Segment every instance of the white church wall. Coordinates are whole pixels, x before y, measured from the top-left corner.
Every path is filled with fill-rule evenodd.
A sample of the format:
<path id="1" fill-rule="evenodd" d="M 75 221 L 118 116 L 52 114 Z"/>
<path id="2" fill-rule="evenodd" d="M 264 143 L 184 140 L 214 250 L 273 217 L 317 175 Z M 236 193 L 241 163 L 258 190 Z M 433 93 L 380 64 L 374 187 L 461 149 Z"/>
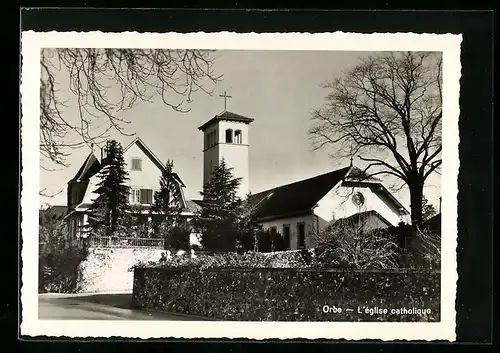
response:
<path id="1" fill-rule="evenodd" d="M 220 121 L 218 124 L 218 128 L 219 142 L 226 143 L 226 129 L 233 129 L 233 142 L 234 140 L 234 133 L 237 129 L 241 131 L 242 135 L 241 145 L 249 146 L 250 142 L 249 139 L 249 125 L 244 123 L 231 121 Z"/>
<path id="2" fill-rule="evenodd" d="M 283 236 L 283 229 L 284 225 L 290 225 L 290 250 L 298 250 L 298 225 L 303 222 L 305 226 L 305 247 L 310 248 L 314 245 L 313 240 L 311 235 L 317 230 L 317 223 L 315 215 L 305 215 L 303 216 L 284 218 L 262 222 L 261 224 L 264 230 L 268 230 L 273 227 L 276 227 L 276 231 Z"/>
<path id="3" fill-rule="evenodd" d="M 216 135 L 217 133 L 218 128 L 216 124 L 208 128 L 203 132 L 204 136 L 203 137 L 203 150 L 207 150 L 209 148 L 209 144 L 208 135 L 214 132 L 215 132 Z M 212 143 L 216 143 L 221 140 L 218 137 L 218 140 Z"/>
<path id="4" fill-rule="evenodd" d="M 203 167 L 203 185 L 207 183 L 209 181 L 211 172 L 214 167 L 218 165 L 219 157 L 219 145 L 215 145 L 209 149 L 205 151 L 204 150 Z"/>
<path id="5" fill-rule="evenodd" d="M 220 121 L 218 126 L 219 132 L 219 157 L 220 159 L 224 158 L 227 165 L 233 169 L 233 174 L 235 177 L 242 178 L 240 184 L 238 192 L 238 196 L 244 199 L 250 190 L 249 175 L 249 125 L 244 123 L 229 121 Z M 226 130 L 231 129 L 233 138 L 232 143 L 226 143 Z M 235 136 L 235 131 L 241 131 L 241 143 L 236 143 Z"/>
<path id="6" fill-rule="evenodd" d="M 219 121 L 217 124 L 204 131 L 204 147 L 203 170 L 203 183 L 205 184 L 210 179 L 210 175 L 214 167 L 218 165 L 223 157 L 227 165 L 233 169 L 233 176 L 242 178 L 238 192 L 238 195 L 243 198 L 246 196 L 250 189 L 249 180 L 249 154 L 248 150 L 249 146 L 249 128 L 248 124 L 231 121 Z M 216 132 L 216 144 L 208 149 L 207 136 L 214 131 Z M 232 142 L 226 142 L 226 130 L 231 129 L 232 135 Z M 235 138 L 235 133 L 238 129 L 240 132 L 239 142 Z"/>
<path id="7" fill-rule="evenodd" d="M 345 218 L 357 213 L 373 210 L 377 212 L 394 226 L 397 226 L 400 221 L 400 217 L 399 213 L 388 205 L 367 187 L 348 187 L 342 185 L 333 189 L 322 198 L 318 203 L 318 207 L 315 208 L 314 213 L 329 222 L 340 219 Z M 352 201 L 352 195 L 357 192 L 360 192 L 364 197 L 364 205 L 361 207 L 356 206 Z"/>
<path id="8" fill-rule="evenodd" d="M 249 178 L 249 170 L 248 147 L 243 145 L 225 144 L 219 145 L 220 154 L 220 158 L 224 157 L 227 166 L 234 169 L 232 171 L 234 177 L 238 178 L 242 178 L 239 187 L 238 194 L 243 200 L 248 193 L 250 189 Z"/>
<path id="9" fill-rule="evenodd" d="M 238 195 L 243 198 L 246 196 L 249 191 L 249 154 L 248 150 L 249 146 L 249 127 L 247 124 L 231 121 L 220 121 L 215 125 L 207 129 L 204 133 L 204 147 L 203 170 L 203 183 L 205 184 L 210 179 L 210 175 L 214 167 L 218 165 L 223 157 L 227 165 L 233 169 L 233 176 L 242 178 L 238 192 Z M 217 140 L 215 145 L 208 149 L 207 142 L 207 135 L 216 130 L 216 136 Z M 226 130 L 232 129 L 232 143 L 226 143 Z M 234 134 L 238 129 L 241 133 L 240 138 L 241 143 L 236 143 Z"/>

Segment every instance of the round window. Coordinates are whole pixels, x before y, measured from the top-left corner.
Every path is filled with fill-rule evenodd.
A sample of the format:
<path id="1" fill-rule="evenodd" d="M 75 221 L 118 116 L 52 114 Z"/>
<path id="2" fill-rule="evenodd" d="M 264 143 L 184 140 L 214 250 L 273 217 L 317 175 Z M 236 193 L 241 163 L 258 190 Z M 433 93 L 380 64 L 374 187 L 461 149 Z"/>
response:
<path id="1" fill-rule="evenodd" d="M 352 196 L 352 200 L 353 204 L 359 207 L 363 206 L 365 202 L 365 199 L 362 193 L 361 192 L 357 192 Z"/>

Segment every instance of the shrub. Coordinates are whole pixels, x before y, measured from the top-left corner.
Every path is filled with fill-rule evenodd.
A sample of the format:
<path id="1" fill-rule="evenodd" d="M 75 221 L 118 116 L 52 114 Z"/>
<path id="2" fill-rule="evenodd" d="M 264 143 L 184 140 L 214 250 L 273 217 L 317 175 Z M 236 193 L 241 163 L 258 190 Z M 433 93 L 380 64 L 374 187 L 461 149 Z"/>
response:
<path id="1" fill-rule="evenodd" d="M 79 264 L 87 257 L 87 248 L 76 241 L 69 238 L 67 225 L 63 218 L 64 214 L 59 214 L 50 208 L 40 213 L 39 222 L 39 283 L 38 281 L 39 292 L 71 292 L 76 291 L 78 270 Z"/>
<path id="2" fill-rule="evenodd" d="M 191 229 L 186 225 L 188 224 L 184 224 L 179 226 L 174 226 L 171 230 L 170 234 L 167 236 L 166 243 L 167 249 L 175 249 L 186 250 L 190 249 L 189 237 L 191 233 Z"/>
<path id="3" fill-rule="evenodd" d="M 427 229 L 422 230 L 417 227 L 406 226 L 396 228 L 397 236 L 404 241 L 404 245 L 401 249 L 400 254 L 400 265 L 409 268 L 427 268 L 436 269 L 440 268 L 441 262 L 441 241 L 439 235 Z"/>
<path id="4" fill-rule="evenodd" d="M 314 241 L 317 245 L 316 249 L 317 257 L 314 261 L 316 266 L 328 266 L 338 268 L 371 269 L 406 268 L 439 268 L 441 255 L 440 246 L 440 237 L 429 230 L 421 230 L 415 227 L 402 223 L 395 227 L 384 229 L 375 229 L 366 227 L 362 220 L 354 222 L 340 222 L 331 226 L 321 233 L 316 235 Z"/>
<path id="5" fill-rule="evenodd" d="M 139 268 L 150 267 L 181 268 L 189 268 L 203 270 L 215 268 L 308 268 L 312 266 L 313 250 L 299 250 L 292 251 L 269 253 L 263 253 L 251 251 L 241 254 L 233 252 L 201 252 L 197 253 L 195 258 L 191 258 L 189 253 L 182 255 L 172 255 L 171 259 L 163 263 L 158 262 L 151 264 L 141 263 L 134 266 Z"/>
<path id="6" fill-rule="evenodd" d="M 68 293 L 75 292 L 77 288 L 78 270 L 79 264 L 87 258 L 88 252 L 86 247 L 76 246 L 73 245 L 50 252 L 41 254 L 39 260 L 39 292 L 47 292 Z"/>
<path id="7" fill-rule="evenodd" d="M 328 228 L 319 238 L 317 250 L 316 264 L 325 266 L 336 267 L 360 269 L 380 269 L 395 268 L 399 267 L 397 262 L 398 248 L 393 236 L 389 231 L 382 229 L 366 229 L 363 223 L 353 223 L 343 222 L 338 225 L 334 225 Z"/>

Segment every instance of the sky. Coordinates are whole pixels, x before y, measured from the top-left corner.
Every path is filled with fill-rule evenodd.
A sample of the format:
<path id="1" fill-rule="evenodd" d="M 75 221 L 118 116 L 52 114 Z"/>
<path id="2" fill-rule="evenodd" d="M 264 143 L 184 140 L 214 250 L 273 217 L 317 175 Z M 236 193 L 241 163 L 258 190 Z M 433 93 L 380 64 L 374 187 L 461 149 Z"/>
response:
<path id="1" fill-rule="evenodd" d="M 214 64 L 215 74 L 223 74 L 223 81 L 213 85 L 208 84 L 207 88 L 213 89 L 212 97 L 200 91 L 193 94 L 191 103 L 186 103 L 184 107 L 191 109 L 189 113 L 180 113 L 163 104 L 160 99 L 154 102 L 143 102 L 119 115 L 129 122 L 125 127 L 126 133 L 134 133 L 134 136 L 125 136 L 115 132 L 111 136 L 125 146 L 136 137 L 140 137 L 161 161 L 173 160 L 175 168 L 186 186 L 184 195 L 189 199 L 199 199 L 202 185 L 202 157 L 203 135 L 197 128 L 217 114 L 224 110 L 224 99 L 218 96 L 226 91 L 232 98 L 227 99 L 227 110 L 239 114 L 254 118 L 254 122 L 250 126 L 249 168 L 250 188 L 253 193 L 321 174 L 349 165 L 350 161 L 331 160 L 330 154 L 334 151 L 331 147 L 314 151 L 307 132 L 311 125 L 311 111 L 323 105 L 328 91 L 320 86 L 323 82 L 342 75 L 343 71 L 356 64 L 359 58 L 372 54 L 367 52 L 317 51 L 235 51 L 220 51 Z M 70 151 L 71 155 L 66 159 L 70 166 L 52 171 L 40 170 L 40 187 L 48 194 L 56 194 L 51 197 L 41 197 L 41 202 L 56 205 L 66 205 L 66 184 L 76 173 L 91 150 L 87 147 Z M 440 175 L 434 174 L 428 180 L 424 192 L 429 201 L 438 209 L 440 193 Z M 72 96 L 66 84 L 63 72 L 59 77 L 61 95 L 71 101 Z M 409 208 L 409 195 L 405 188 L 394 194 L 405 206 Z M 69 104 L 64 113 L 68 118 L 78 116 L 75 105 Z"/>

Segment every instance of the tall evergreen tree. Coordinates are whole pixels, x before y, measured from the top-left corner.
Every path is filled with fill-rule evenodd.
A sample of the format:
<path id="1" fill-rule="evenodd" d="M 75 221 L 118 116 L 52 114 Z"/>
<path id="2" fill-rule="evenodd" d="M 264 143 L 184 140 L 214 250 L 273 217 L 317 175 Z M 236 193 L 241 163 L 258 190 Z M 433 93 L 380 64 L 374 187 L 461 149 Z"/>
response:
<path id="1" fill-rule="evenodd" d="M 107 144 L 107 153 L 106 158 L 102 161 L 103 165 L 98 175 L 99 181 L 97 188 L 94 192 L 98 195 L 94 200 L 90 208 L 89 225 L 92 234 L 99 235 L 116 235 L 118 231 L 123 231 L 123 222 L 126 218 L 126 214 L 128 206 L 129 188 L 125 183 L 129 180 L 128 173 L 125 169 L 125 165 L 122 146 L 116 140 L 110 140 Z"/>
<path id="2" fill-rule="evenodd" d="M 205 249 L 225 251 L 235 251 L 238 228 L 238 221 L 241 214 L 242 201 L 237 195 L 237 190 L 242 179 L 234 177 L 232 173 L 232 168 L 228 167 L 223 158 L 219 165 L 213 171 L 210 179 L 204 186 L 204 190 L 200 193 L 203 198 L 203 207 L 193 222 L 195 226 L 202 234 L 201 244 Z"/>
<path id="3" fill-rule="evenodd" d="M 166 238 L 172 238 L 173 234 L 173 230 L 175 226 L 179 226 L 181 222 L 180 216 L 182 209 L 182 197 L 179 183 L 174 172 L 174 164 L 172 160 L 167 160 L 164 171 L 163 171 L 159 181 L 160 186 L 160 190 L 154 193 L 154 202 L 151 210 L 155 213 L 161 215 L 155 215 L 154 225 L 157 232 L 161 233 Z M 176 247 L 177 241 L 172 241 L 170 245 Z M 178 231 L 174 234 L 180 234 Z"/>
<path id="4" fill-rule="evenodd" d="M 248 250 L 258 251 L 259 237 L 262 233 L 262 226 L 257 221 L 255 216 L 256 206 L 252 193 L 248 193 L 241 206 L 241 210 L 237 224 L 238 231 L 237 238 L 237 250 L 241 252 L 250 251 Z"/>

